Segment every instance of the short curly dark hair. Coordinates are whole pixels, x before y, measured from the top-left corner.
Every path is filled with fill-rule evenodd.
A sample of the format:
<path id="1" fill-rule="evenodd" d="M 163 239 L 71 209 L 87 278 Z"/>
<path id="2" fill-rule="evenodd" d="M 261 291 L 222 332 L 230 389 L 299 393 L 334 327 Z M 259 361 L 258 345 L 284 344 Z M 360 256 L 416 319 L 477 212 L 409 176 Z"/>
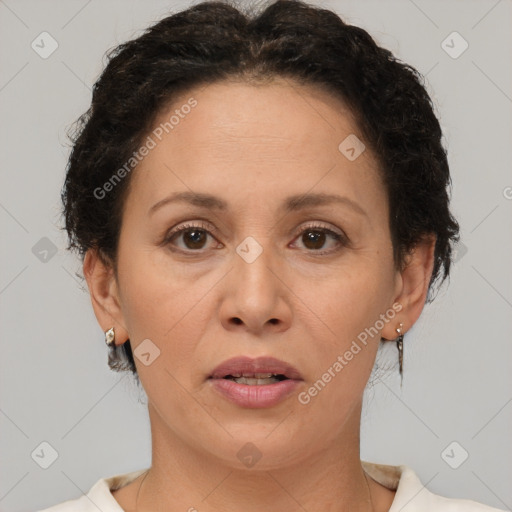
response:
<path id="1" fill-rule="evenodd" d="M 427 301 L 431 301 L 434 283 L 443 281 L 449 275 L 453 242 L 458 240 L 459 226 L 449 211 L 449 188 L 451 184 L 446 152 L 442 143 L 442 132 L 422 76 L 415 68 L 401 62 L 389 51 L 378 46 L 365 30 L 346 23 L 334 12 L 296 0 L 276 0 L 257 12 L 240 9 L 228 1 L 202 2 L 165 18 L 149 28 L 139 37 L 108 51 L 108 64 L 94 86 L 91 107 L 77 121 L 71 137 L 73 144 L 62 194 L 63 210 L 69 241 L 68 249 L 77 250 L 83 259 L 87 249 L 96 248 L 116 272 L 117 250 L 123 207 L 130 181 L 128 176 L 109 192 L 109 201 L 98 200 L 96 193 L 135 152 L 162 110 L 179 94 L 195 86 L 232 78 L 252 83 L 287 77 L 297 83 L 321 87 L 343 101 L 354 115 L 366 145 L 372 150 L 380 164 L 389 202 L 391 234 L 397 268 L 401 268 L 408 253 L 427 236 L 436 235 L 435 260 Z M 111 352 L 108 363 L 113 370 L 130 370 L 138 377 L 129 340 Z"/>

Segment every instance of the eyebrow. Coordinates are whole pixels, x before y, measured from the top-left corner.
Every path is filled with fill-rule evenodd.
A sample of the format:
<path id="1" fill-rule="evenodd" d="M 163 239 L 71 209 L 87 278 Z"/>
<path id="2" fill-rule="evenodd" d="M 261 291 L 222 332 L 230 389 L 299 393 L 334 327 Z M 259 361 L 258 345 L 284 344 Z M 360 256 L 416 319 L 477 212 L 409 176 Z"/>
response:
<path id="1" fill-rule="evenodd" d="M 356 212 L 367 217 L 367 213 L 355 202 L 348 197 L 340 196 L 335 194 L 319 193 L 308 193 L 310 194 L 294 195 L 287 198 L 280 209 L 287 213 L 311 207 L 324 206 L 334 204 L 342 204 L 350 207 Z M 152 215 L 157 210 L 169 204 L 180 202 L 184 202 L 201 208 L 214 209 L 221 211 L 227 211 L 229 207 L 228 203 L 224 200 L 216 196 L 210 194 L 187 191 L 174 193 L 154 204 L 148 211 L 148 215 Z"/>

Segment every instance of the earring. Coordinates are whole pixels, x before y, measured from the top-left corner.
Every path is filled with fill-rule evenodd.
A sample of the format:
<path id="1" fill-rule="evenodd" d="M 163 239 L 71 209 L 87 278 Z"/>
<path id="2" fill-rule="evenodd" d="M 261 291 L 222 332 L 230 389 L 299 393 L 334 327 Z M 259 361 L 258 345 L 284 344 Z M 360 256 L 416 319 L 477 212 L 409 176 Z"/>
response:
<path id="1" fill-rule="evenodd" d="M 114 327 L 111 327 L 110 329 L 105 332 L 105 342 L 110 348 L 114 347 L 115 343 L 115 336 Z"/>
<path id="2" fill-rule="evenodd" d="M 398 351 L 399 367 L 399 371 L 401 379 L 401 386 L 402 388 L 403 376 L 403 341 L 404 337 L 403 328 L 403 323 L 400 323 L 398 328 L 395 329 L 399 336 L 396 340 L 396 343 Z"/>

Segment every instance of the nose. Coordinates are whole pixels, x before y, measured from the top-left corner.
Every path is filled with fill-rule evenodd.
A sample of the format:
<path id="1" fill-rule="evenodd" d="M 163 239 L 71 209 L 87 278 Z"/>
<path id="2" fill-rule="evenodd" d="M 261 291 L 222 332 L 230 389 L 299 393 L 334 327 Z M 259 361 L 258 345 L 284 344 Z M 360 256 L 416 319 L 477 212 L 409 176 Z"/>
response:
<path id="1" fill-rule="evenodd" d="M 289 328 L 292 316 L 290 300 L 292 294 L 286 283 L 286 279 L 282 267 L 278 266 L 269 249 L 265 249 L 254 261 L 247 260 L 235 253 L 234 258 L 234 266 L 224 280 L 223 299 L 220 311 L 222 326 L 229 331 L 244 331 L 259 335 L 282 332 Z"/>

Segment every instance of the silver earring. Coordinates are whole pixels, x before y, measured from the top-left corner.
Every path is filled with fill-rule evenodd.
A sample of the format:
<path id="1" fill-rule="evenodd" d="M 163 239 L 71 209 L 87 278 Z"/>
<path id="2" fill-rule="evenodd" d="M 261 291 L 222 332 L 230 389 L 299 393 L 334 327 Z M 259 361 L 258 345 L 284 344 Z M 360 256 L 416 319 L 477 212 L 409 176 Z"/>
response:
<path id="1" fill-rule="evenodd" d="M 105 343 L 108 345 L 106 346 L 113 347 L 115 344 L 115 334 L 114 327 L 112 327 L 106 331 L 105 334 Z"/>
<path id="2" fill-rule="evenodd" d="M 398 351 L 399 367 L 399 371 L 401 379 L 401 386 L 402 388 L 403 378 L 403 341 L 404 337 L 403 328 L 403 323 L 400 323 L 398 328 L 396 328 L 396 332 L 397 332 L 399 336 L 396 340 L 396 343 Z"/>

